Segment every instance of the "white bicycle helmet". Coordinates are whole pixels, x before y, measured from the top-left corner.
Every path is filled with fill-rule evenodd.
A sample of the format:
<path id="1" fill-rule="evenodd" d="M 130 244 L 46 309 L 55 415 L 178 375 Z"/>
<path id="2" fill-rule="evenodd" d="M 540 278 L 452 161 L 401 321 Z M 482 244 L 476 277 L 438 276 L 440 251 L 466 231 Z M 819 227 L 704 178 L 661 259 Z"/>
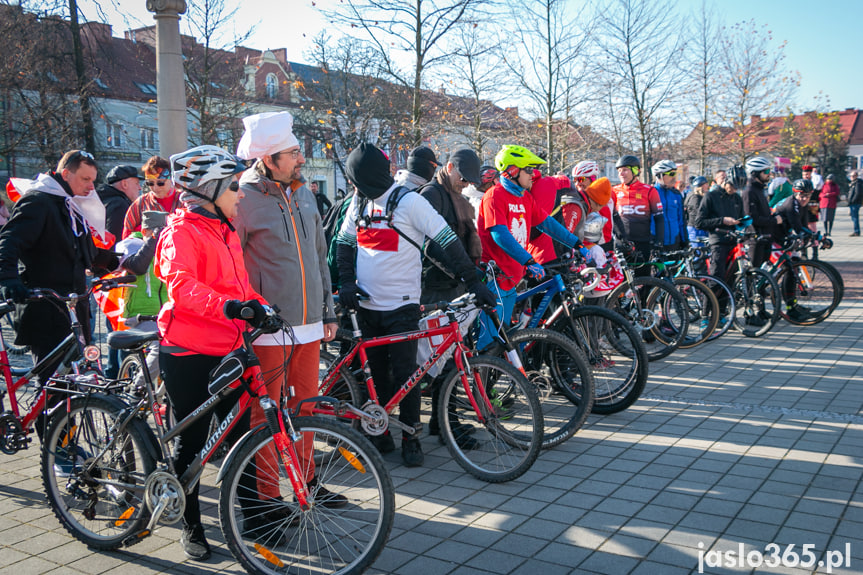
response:
<path id="1" fill-rule="evenodd" d="M 676 163 L 670 160 L 662 160 L 652 165 L 651 171 L 654 177 L 656 177 L 663 173 L 671 171 L 675 171 L 677 167 Z"/>
<path id="2" fill-rule="evenodd" d="M 572 170 L 572 178 L 574 179 L 584 177 L 595 179 L 599 173 L 599 167 L 597 163 L 593 161 L 586 160 L 578 163 Z"/>
<path id="3" fill-rule="evenodd" d="M 767 171 L 772 169 L 772 163 L 768 160 L 760 156 L 756 156 L 746 161 L 745 165 L 745 169 L 747 176 L 751 176 L 753 173 Z"/>
<path id="4" fill-rule="evenodd" d="M 601 243 L 603 236 L 603 229 L 608 220 L 608 219 L 597 212 L 591 212 L 585 220 L 582 236 L 583 235 L 584 240 L 594 243 Z"/>
<path id="5" fill-rule="evenodd" d="M 172 169 L 172 180 L 174 184 L 190 191 L 196 190 L 208 182 L 226 179 L 244 171 L 246 167 L 242 160 L 236 156 L 218 147 L 210 145 L 204 145 L 170 156 L 170 161 Z"/>

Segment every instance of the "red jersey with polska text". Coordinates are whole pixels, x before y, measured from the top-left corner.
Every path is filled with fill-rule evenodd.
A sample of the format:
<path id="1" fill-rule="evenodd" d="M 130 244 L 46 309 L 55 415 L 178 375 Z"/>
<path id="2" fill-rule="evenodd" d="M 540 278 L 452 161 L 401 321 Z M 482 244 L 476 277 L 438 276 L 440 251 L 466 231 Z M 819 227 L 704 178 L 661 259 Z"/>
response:
<path id="1" fill-rule="evenodd" d="M 499 225 L 505 226 L 520 245 L 527 250 L 531 228 L 543 222 L 548 215 L 533 200 L 528 192 L 518 197 L 506 191 L 500 183 L 485 193 L 481 201 L 477 224 L 478 232 L 482 246 L 482 262 L 495 261 L 500 268 L 503 276 L 498 278 L 498 285 L 505 290 L 512 289 L 524 276 L 524 266 L 506 253 L 494 240 L 491 236 L 490 228 Z"/>
<path id="2" fill-rule="evenodd" d="M 622 183 L 613 188 L 613 194 L 616 200 L 617 210 L 620 215 L 624 225 L 623 235 L 626 239 L 638 242 L 650 241 L 652 236 L 651 229 L 651 223 L 653 216 L 663 214 L 663 208 L 660 197 L 656 188 L 649 186 L 638 180 L 634 180 L 629 186 Z"/>

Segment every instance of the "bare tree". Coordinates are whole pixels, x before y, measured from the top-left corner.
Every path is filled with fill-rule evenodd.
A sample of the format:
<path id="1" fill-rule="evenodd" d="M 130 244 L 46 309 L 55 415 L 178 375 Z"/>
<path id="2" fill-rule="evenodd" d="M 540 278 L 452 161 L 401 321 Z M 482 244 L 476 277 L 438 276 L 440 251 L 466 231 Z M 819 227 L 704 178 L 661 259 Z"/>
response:
<path id="1" fill-rule="evenodd" d="M 675 103 L 676 90 L 675 72 L 684 47 L 683 37 L 675 32 L 674 25 L 677 19 L 672 3 L 667 0 L 658 2 L 647 0 L 614 0 L 600 13 L 600 31 L 596 36 L 600 48 L 599 65 L 608 82 L 611 93 L 607 104 L 615 110 L 615 122 L 621 122 L 622 133 L 632 131 L 638 146 L 643 167 L 651 164 L 651 154 L 655 146 L 656 129 L 668 119 L 662 113 L 670 110 Z M 624 147 L 630 147 L 624 142 L 619 142 Z"/>
<path id="2" fill-rule="evenodd" d="M 254 31 L 254 27 L 239 35 L 234 33 L 231 24 L 240 9 L 239 5 L 232 8 L 227 5 L 226 0 L 202 0 L 188 3 L 188 12 L 182 21 L 196 42 L 184 47 L 184 66 L 190 115 L 198 122 L 199 131 L 190 133 L 190 145 L 216 144 L 226 147 L 233 147 L 239 127 L 238 119 L 247 114 L 245 106 L 246 96 L 243 79 L 243 64 L 232 51 L 234 47 L 243 44 Z"/>
<path id="3" fill-rule="evenodd" d="M 343 25 L 349 29 L 358 29 L 366 35 L 376 52 L 375 57 L 381 64 L 388 78 L 410 90 L 412 96 L 410 138 L 410 145 L 419 145 L 423 139 L 422 106 L 424 79 L 426 71 L 447 58 L 449 53 L 441 49 L 444 40 L 459 23 L 468 19 L 474 9 L 488 0 L 380 0 L 342 0 L 336 9 L 323 12 L 331 21 Z M 400 64 L 408 54 L 413 63 L 412 68 L 403 68 Z"/>
<path id="4" fill-rule="evenodd" d="M 722 89 L 717 91 L 717 111 L 722 123 L 733 128 L 728 153 L 737 162 L 743 164 L 751 156 L 765 127 L 763 123 L 765 117 L 787 108 L 799 83 L 799 74 L 789 72 L 785 65 L 784 42 L 778 46 L 774 46 L 772 34 L 767 26 L 759 26 L 753 19 L 735 24 L 725 31 L 720 46 L 720 70 L 723 80 Z"/>
<path id="5" fill-rule="evenodd" d="M 587 95 L 583 82 L 586 72 L 582 58 L 589 36 L 585 22 L 586 7 L 573 14 L 572 3 L 565 0 L 525 0 L 512 7 L 511 19 L 519 24 L 512 27 L 512 34 L 518 42 L 505 42 L 503 58 L 521 87 L 521 92 L 530 103 L 530 111 L 536 115 L 545 135 L 544 145 L 550 174 L 562 167 L 561 158 L 556 155 L 556 135 L 564 146 L 566 129 L 575 108 Z"/>

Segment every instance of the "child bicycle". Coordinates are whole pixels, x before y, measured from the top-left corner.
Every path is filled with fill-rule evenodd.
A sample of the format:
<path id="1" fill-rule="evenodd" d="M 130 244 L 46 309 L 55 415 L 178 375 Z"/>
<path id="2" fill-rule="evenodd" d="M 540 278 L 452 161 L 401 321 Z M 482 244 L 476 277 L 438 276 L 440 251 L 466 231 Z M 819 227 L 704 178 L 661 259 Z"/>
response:
<path id="1" fill-rule="evenodd" d="M 75 309 L 78 302 L 89 298 L 94 290 L 108 291 L 123 286 L 136 276 L 125 276 L 109 279 L 95 279 L 86 293 L 63 296 L 52 290 L 43 288 L 31 290 L 28 301 L 49 301 L 59 306 L 64 304 L 71 323 L 71 333 L 39 362 L 30 368 L 16 368 L 11 365 L 4 336 L 0 332 L 0 373 L 4 382 L 0 390 L 0 452 L 12 454 L 27 448 L 32 439 L 30 435 L 41 421 L 40 433 L 52 414 L 66 404 L 60 400 L 62 395 L 71 395 L 110 390 L 105 381 L 95 375 L 101 372 L 99 364 L 100 351 L 98 347 L 84 344 L 84 333 Z M 0 302 L 0 316 L 7 317 L 15 308 L 14 302 L 9 300 Z M 4 398 L 8 395 L 9 407 L 7 411 Z"/>
<path id="2" fill-rule="evenodd" d="M 445 310 L 449 322 L 443 326 L 372 338 L 363 338 L 353 310 L 348 310 L 353 326 L 353 343 L 349 351 L 330 366 L 319 386 L 321 394 L 342 399 L 338 403 L 324 402 L 315 407 L 315 413 L 334 415 L 354 422 L 370 436 L 383 435 L 392 424 L 409 435 L 418 435 L 420 430 L 402 423 L 389 416 L 401 401 L 419 382 L 429 369 L 453 348 L 456 369 L 443 383 L 438 403 L 432 408 L 437 410 L 441 436 L 453 457 L 464 470 L 479 479 L 490 482 L 502 482 L 517 478 L 529 469 L 537 457 L 542 446 L 543 417 L 537 392 L 523 374 L 509 363 L 494 357 L 474 356 L 462 337 L 455 311 L 473 305 L 473 297 L 458 301 L 421 306 L 422 311 Z M 380 405 L 368 362 L 367 349 L 405 340 L 425 339 L 432 341 L 431 357 L 417 369 L 385 406 Z M 350 368 L 358 357 L 365 380 L 365 389 L 361 389 Z M 432 337 L 442 337 L 440 343 L 434 344 Z M 473 441 L 462 440 L 469 434 Z"/>
<path id="3" fill-rule="evenodd" d="M 259 336 L 283 330 L 283 321 L 271 309 L 263 326 L 243 334 L 243 346 L 226 356 L 210 375 L 210 398 L 167 432 L 155 425 L 156 435 L 146 423 L 147 404 L 155 401 L 153 385 L 146 369 L 147 397 L 130 406 L 116 397 L 99 394 L 72 399 L 68 410 L 55 415 L 47 431 L 41 469 L 49 505 L 65 528 L 86 545 L 105 551 L 136 543 L 152 533 L 158 524 L 174 524 L 183 517 L 186 493 L 201 479 L 204 467 L 256 399 L 261 404 L 268 422 L 248 431 L 232 448 L 220 470 L 219 522 L 230 551 L 249 573 L 362 573 L 380 554 L 392 526 L 395 511 L 393 485 L 380 455 L 363 435 L 327 417 L 294 417 L 266 395 L 265 381 L 251 343 Z M 172 460 L 176 438 L 194 422 L 210 415 L 221 401 L 236 401 L 187 470 L 178 477 Z M 131 330 L 111 335 L 116 347 L 139 351 L 156 336 L 151 332 Z M 284 498 L 261 500 L 258 487 L 265 481 L 276 482 Z M 335 510 L 326 506 L 324 483 L 346 498 L 346 504 Z M 77 457 L 67 474 L 58 474 L 53 462 L 71 452 Z M 247 320 L 254 314 L 245 307 L 239 315 Z M 313 463 L 315 481 L 307 481 Z M 319 396 L 313 402 L 335 401 Z M 278 470 L 264 465 L 275 460 Z"/>

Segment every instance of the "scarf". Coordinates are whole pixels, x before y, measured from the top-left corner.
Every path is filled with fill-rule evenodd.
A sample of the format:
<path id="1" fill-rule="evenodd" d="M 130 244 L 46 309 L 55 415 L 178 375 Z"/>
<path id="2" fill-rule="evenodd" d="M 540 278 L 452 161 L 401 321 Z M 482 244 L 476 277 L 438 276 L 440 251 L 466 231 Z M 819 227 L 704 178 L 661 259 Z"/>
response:
<path id="1" fill-rule="evenodd" d="M 516 182 L 505 176 L 500 177 L 500 182 L 503 188 L 508 192 L 518 197 L 522 197 L 526 189 L 518 185 Z"/>
<path id="2" fill-rule="evenodd" d="M 70 214 L 70 224 L 74 234 L 78 237 L 89 230 L 100 240 L 107 243 L 106 220 L 105 207 L 94 188 L 86 196 L 74 196 L 59 174 L 39 174 L 35 180 L 12 178 L 11 182 L 15 189 L 19 190 L 22 197 L 30 192 L 40 192 L 59 197 L 64 198 L 66 207 Z"/>

